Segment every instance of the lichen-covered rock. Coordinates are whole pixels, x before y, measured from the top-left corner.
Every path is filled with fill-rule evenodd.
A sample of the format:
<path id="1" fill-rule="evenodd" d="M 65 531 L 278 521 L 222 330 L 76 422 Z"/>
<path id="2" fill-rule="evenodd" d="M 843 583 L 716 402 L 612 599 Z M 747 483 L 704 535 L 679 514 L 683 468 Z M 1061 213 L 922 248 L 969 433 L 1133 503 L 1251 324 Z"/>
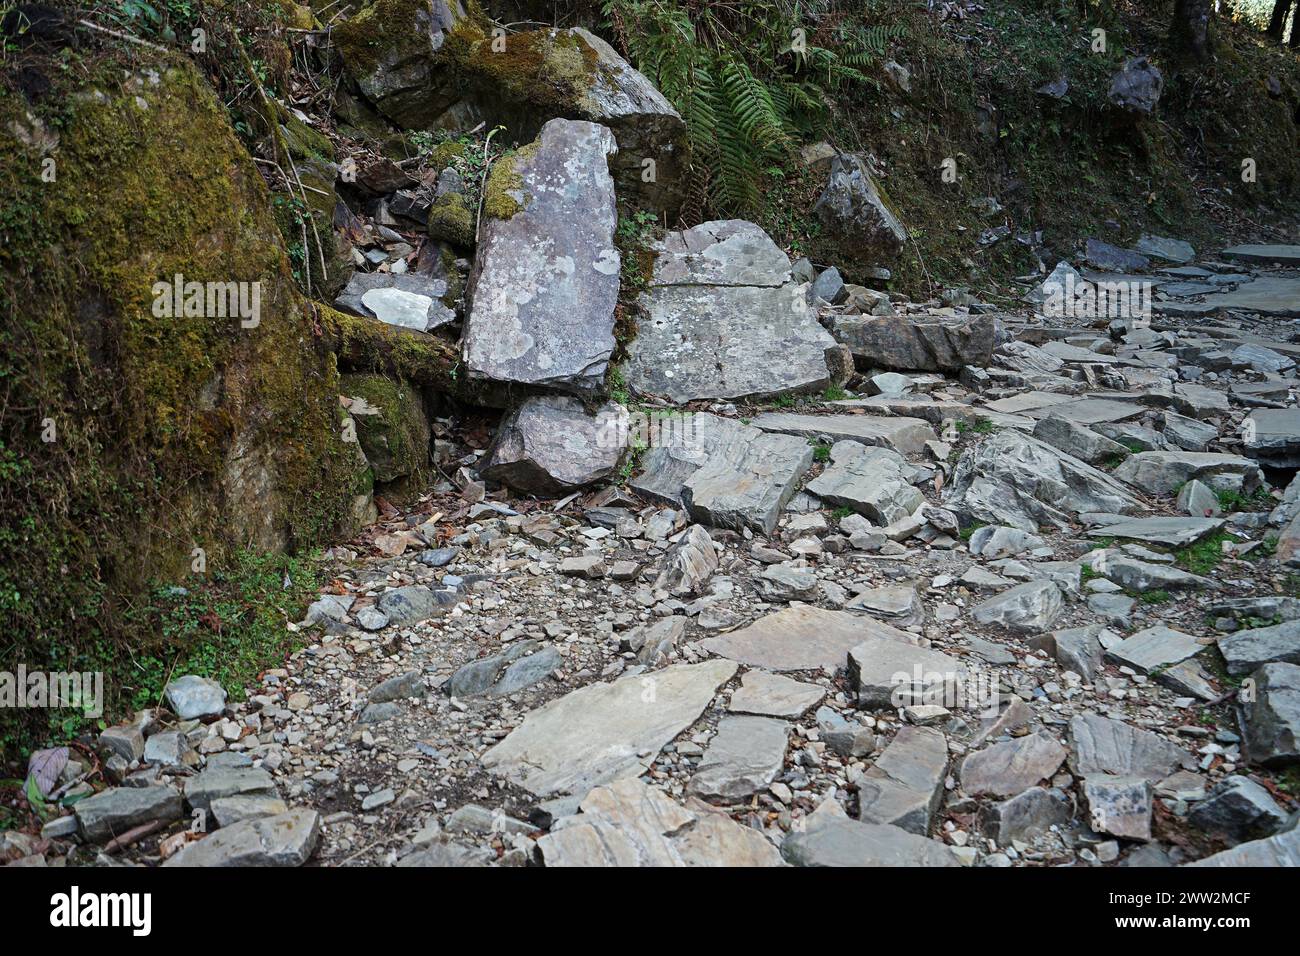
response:
<path id="1" fill-rule="evenodd" d="M 547 386 L 576 391 L 593 390 L 602 384 L 614 346 L 614 311 L 619 293 L 620 257 L 613 240 L 617 217 L 607 158 L 617 147 L 608 129 L 592 123 L 557 119 L 546 123 L 537 142 L 496 164 L 489 179 L 477 258 L 471 280 L 471 303 L 462 345 L 465 363 L 472 376 L 495 381 Z"/>
<path id="2" fill-rule="evenodd" d="M 625 372 L 629 385 L 640 393 L 666 396 L 675 402 L 708 399 L 736 400 L 799 391 L 821 391 L 831 382 L 826 353 L 835 349 L 834 340 L 821 328 L 807 302 L 807 284 L 793 281 L 789 258 L 758 225 L 741 220 L 708 222 L 681 232 L 670 232 L 658 246 L 649 288 L 641 298 L 646 317 L 640 321 Z"/>
<path id="3" fill-rule="evenodd" d="M 611 474 L 618 465 L 627 441 L 627 415 L 622 406 L 607 402 L 594 416 L 588 414 L 579 400 L 565 396 L 544 396 L 530 399 L 505 418 L 478 471 L 484 478 L 501 482 L 524 494 L 559 495 L 595 482 Z"/>
<path id="4" fill-rule="evenodd" d="M 833 243 L 859 261 L 878 261 L 891 259 L 898 255 L 907 239 L 907 231 L 881 196 L 862 157 L 852 154 L 839 154 L 832 160 L 829 181 L 813 209 Z"/>
<path id="5" fill-rule="evenodd" d="M 354 425 L 356 438 L 373 471 L 375 481 L 384 483 L 426 472 L 429 467 L 432 446 L 430 428 L 420 396 L 407 384 L 379 375 L 359 373 L 341 376 L 340 392 L 348 401 L 348 413 Z"/>

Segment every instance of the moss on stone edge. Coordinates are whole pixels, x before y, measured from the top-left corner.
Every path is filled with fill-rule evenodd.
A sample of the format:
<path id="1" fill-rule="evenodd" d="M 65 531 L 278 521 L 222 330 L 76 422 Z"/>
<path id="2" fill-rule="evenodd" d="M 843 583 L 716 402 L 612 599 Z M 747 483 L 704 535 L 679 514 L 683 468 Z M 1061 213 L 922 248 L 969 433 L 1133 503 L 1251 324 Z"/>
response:
<path id="1" fill-rule="evenodd" d="M 418 486 L 431 475 L 431 433 L 419 394 L 407 384 L 384 375 L 372 373 L 349 373 L 342 376 L 340 382 L 341 394 L 365 400 L 368 414 L 359 414 L 355 404 L 352 413 L 359 442 L 373 470 L 375 481 L 384 484 L 407 478 L 407 484 Z"/>

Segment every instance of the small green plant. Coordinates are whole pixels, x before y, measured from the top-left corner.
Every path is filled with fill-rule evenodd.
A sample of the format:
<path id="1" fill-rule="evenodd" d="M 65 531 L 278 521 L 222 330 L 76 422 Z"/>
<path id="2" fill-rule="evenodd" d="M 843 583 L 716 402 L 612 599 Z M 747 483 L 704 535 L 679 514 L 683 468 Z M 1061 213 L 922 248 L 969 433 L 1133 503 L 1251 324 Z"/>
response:
<path id="1" fill-rule="evenodd" d="M 772 405 L 777 408 L 793 408 L 796 404 L 796 399 L 792 396 L 787 394 L 776 397 L 772 402 Z"/>
<path id="2" fill-rule="evenodd" d="M 959 536 L 962 541 L 968 542 L 975 532 L 980 528 L 987 525 L 983 522 L 976 521 L 961 530 Z"/>
<path id="3" fill-rule="evenodd" d="M 851 508 L 844 506 L 836 508 L 832 513 L 832 518 L 837 521 L 840 521 L 850 516 L 855 513 Z"/>
<path id="4" fill-rule="evenodd" d="M 851 394 L 839 385 L 831 385 L 825 391 L 823 397 L 824 401 L 829 402 L 848 400 Z"/>
<path id="5" fill-rule="evenodd" d="M 641 459 L 648 447 L 647 441 L 640 435 L 635 433 L 630 437 L 627 452 L 620 470 L 620 482 L 626 484 L 639 469 Z"/>
<path id="6" fill-rule="evenodd" d="M 1224 513 L 1241 512 L 1258 512 L 1271 510 L 1274 504 L 1274 500 L 1269 492 L 1265 488 L 1261 488 L 1248 495 L 1236 490 L 1224 489 L 1216 493 L 1220 508 Z"/>
<path id="7" fill-rule="evenodd" d="M 821 463 L 826 462 L 830 460 L 831 452 L 830 446 L 823 443 L 814 443 L 814 461 Z"/>
<path id="8" fill-rule="evenodd" d="M 630 394 L 624 374 L 620 366 L 611 365 L 609 373 L 608 386 L 611 399 L 616 402 L 626 407 L 630 402 Z"/>
<path id="9" fill-rule="evenodd" d="M 1214 569 L 1224 557 L 1223 543 L 1231 539 L 1222 532 L 1218 532 L 1199 542 L 1177 551 L 1175 557 L 1178 564 L 1195 574 L 1206 574 Z"/>
<path id="10" fill-rule="evenodd" d="M 1160 589 L 1140 593 L 1138 596 L 1138 601 L 1146 604 L 1160 604 L 1169 602 L 1173 598 L 1167 590 Z"/>

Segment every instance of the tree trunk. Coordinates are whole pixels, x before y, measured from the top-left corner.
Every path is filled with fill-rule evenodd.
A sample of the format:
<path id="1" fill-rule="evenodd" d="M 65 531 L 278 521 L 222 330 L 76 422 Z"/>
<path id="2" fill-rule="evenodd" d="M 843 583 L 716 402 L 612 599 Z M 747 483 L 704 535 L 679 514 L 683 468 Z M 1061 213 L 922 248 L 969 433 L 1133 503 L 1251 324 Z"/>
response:
<path id="1" fill-rule="evenodd" d="M 1209 31 L 1209 23 L 1211 12 L 1211 0 L 1176 0 L 1170 34 L 1171 44 L 1176 57 L 1201 63 L 1208 60 L 1210 54 Z"/>
<path id="2" fill-rule="evenodd" d="M 1275 0 L 1269 25 L 1266 30 L 1266 35 L 1280 42 L 1283 38 L 1288 15 L 1290 11 L 1292 0 Z"/>

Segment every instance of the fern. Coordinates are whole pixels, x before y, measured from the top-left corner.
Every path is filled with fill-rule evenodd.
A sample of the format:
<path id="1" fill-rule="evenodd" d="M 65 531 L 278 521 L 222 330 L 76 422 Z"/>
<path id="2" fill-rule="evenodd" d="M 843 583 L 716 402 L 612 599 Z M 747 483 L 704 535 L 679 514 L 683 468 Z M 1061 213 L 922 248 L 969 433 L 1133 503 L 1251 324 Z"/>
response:
<path id="1" fill-rule="evenodd" d="M 775 4 L 767 0 L 692 0 L 689 12 L 682 0 L 603 0 L 603 11 L 628 60 L 653 81 L 684 118 L 693 157 L 688 195 L 698 199 L 683 217 L 697 222 L 708 214 L 747 216 L 759 207 L 768 170 L 779 165 L 796 141 L 825 125 L 830 97 L 850 87 L 876 84 L 869 74 L 899 30 L 894 27 L 862 25 L 858 16 L 843 19 L 819 32 L 803 23 L 800 3 Z M 816 31 L 823 45 L 791 43 L 797 28 L 810 38 Z"/>

